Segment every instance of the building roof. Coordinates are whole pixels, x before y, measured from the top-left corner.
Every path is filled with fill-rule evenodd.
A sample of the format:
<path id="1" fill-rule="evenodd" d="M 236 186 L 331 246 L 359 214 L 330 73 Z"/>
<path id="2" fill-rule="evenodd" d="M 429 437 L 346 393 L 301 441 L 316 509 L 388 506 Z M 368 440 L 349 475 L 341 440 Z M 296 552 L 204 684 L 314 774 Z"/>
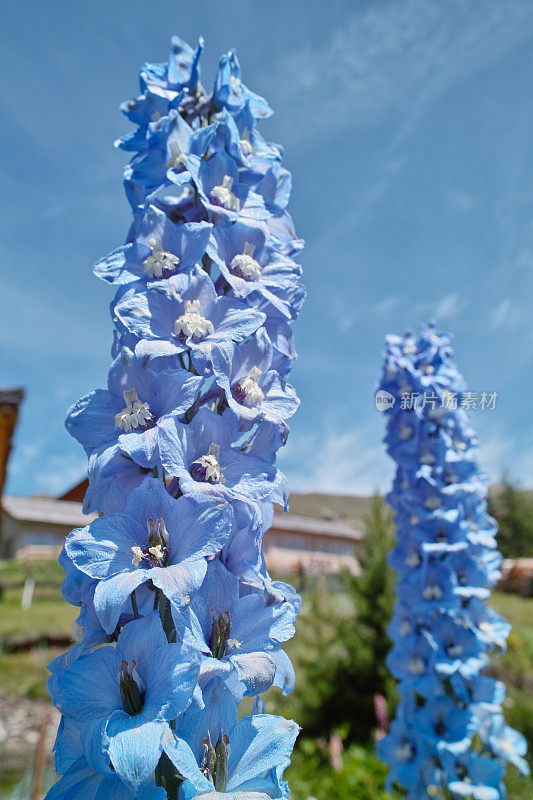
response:
<path id="1" fill-rule="evenodd" d="M 95 518 L 97 514 L 85 515 L 82 510 L 82 504 L 78 502 L 62 501 L 51 498 L 33 497 L 24 497 L 4 495 L 2 499 L 2 507 L 12 518 L 22 522 L 65 526 L 73 528 L 83 526 Z"/>
<path id="2" fill-rule="evenodd" d="M 296 532 L 302 532 L 337 538 L 349 539 L 353 541 L 360 541 L 364 538 L 361 532 L 342 522 L 309 517 L 287 513 L 285 514 L 275 514 L 272 526 L 272 530 L 279 530 Z"/>
<path id="3" fill-rule="evenodd" d="M 96 517 L 96 514 L 85 515 L 82 510 L 82 504 L 78 502 L 39 497 L 24 497 L 4 495 L 2 499 L 2 507 L 12 518 L 22 522 L 65 526 L 70 528 L 81 527 L 87 524 Z M 361 532 L 341 522 L 325 520 L 286 513 L 274 515 L 272 530 L 312 534 L 354 541 L 359 541 L 363 538 Z"/>

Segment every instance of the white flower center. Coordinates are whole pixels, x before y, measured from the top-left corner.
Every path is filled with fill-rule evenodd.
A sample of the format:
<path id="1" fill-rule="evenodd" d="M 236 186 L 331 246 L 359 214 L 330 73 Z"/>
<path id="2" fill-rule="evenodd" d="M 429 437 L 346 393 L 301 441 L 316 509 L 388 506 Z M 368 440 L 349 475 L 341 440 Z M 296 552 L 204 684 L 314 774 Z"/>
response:
<path id="1" fill-rule="evenodd" d="M 399 745 L 396 749 L 395 753 L 396 757 L 399 761 L 410 761 L 413 757 L 413 748 L 409 743 L 405 742 L 403 744 Z"/>
<path id="2" fill-rule="evenodd" d="M 477 796 L 478 800 L 491 800 L 494 796 L 492 787 L 486 786 L 477 786 Z M 470 782 L 468 779 L 464 779 L 465 784 Z"/>
<path id="3" fill-rule="evenodd" d="M 240 382 L 240 386 L 245 396 L 244 399 L 244 404 L 250 406 L 257 406 L 261 405 L 264 399 L 264 394 L 258 383 L 262 373 L 257 367 L 253 367 L 248 377 L 241 381 Z"/>
<path id="4" fill-rule="evenodd" d="M 115 427 L 122 429 L 127 433 L 134 429 L 147 426 L 153 420 L 153 416 L 150 411 L 148 404 L 140 401 L 138 397 L 135 389 L 132 389 L 123 391 L 124 400 L 127 406 L 115 416 Z"/>
<path id="5" fill-rule="evenodd" d="M 200 300 L 195 300 L 192 301 L 186 300 L 184 304 L 186 312 L 176 319 L 174 326 L 174 334 L 177 336 L 182 335 L 186 338 L 191 337 L 197 341 L 205 336 L 214 332 L 214 327 L 212 322 L 200 314 Z"/>
<path id="6" fill-rule="evenodd" d="M 222 184 L 215 186 L 211 189 L 211 196 L 225 208 L 229 210 L 236 211 L 240 211 L 240 200 L 236 197 L 232 191 L 234 181 L 229 175 L 225 175 L 223 179 Z"/>
<path id="7" fill-rule="evenodd" d="M 440 499 L 435 495 L 433 495 L 428 497 L 424 503 L 425 508 L 429 510 L 434 510 L 440 507 L 441 503 Z"/>
<path id="8" fill-rule="evenodd" d="M 405 344 L 402 351 L 404 355 L 409 355 L 416 354 L 417 352 L 417 348 L 415 344 L 414 340 L 408 340 Z"/>
<path id="9" fill-rule="evenodd" d="M 224 469 L 220 464 L 218 460 L 220 450 L 220 446 L 211 442 L 208 453 L 195 460 L 192 465 L 191 472 L 194 478 L 211 483 L 225 483 L 225 479 L 222 474 Z"/>
<path id="10" fill-rule="evenodd" d="M 231 262 L 230 267 L 233 273 L 246 280 L 257 281 L 261 276 L 262 268 L 258 262 L 253 257 L 255 249 L 253 243 L 245 242 L 243 253 L 235 255 Z"/>
<path id="11" fill-rule="evenodd" d="M 236 94 L 239 92 L 241 85 L 241 79 L 234 75 L 231 75 L 230 79 L 230 83 L 231 89 L 234 94 Z"/>
<path id="12" fill-rule="evenodd" d="M 424 589 L 422 593 L 424 598 L 428 600 L 439 600 L 443 597 L 443 592 L 437 584 L 428 584 Z"/>
<path id="13" fill-rule="evenodd" d="M 185 155 L 179 148 L 176 142 L 171 142 L 168 147 L 169 153 L 169 157 L 166 164 L 167 170 L 172 169 L 176 169 L 180 167 L 185 164 Z"/>
<path id="14" fill-rule="evenodd" d="M 418 567 L 420 563 L 420 557 L 416 551 L 410 551 L 405 559 L 406 565 L 410 567 Z"/>
<path id="15" fill-rule="evenodd" d="M 148 552 L 156 559 L 161 561 L 164 557 L 164 553 L 163 548 L 161 544 L 156 544 L 158 545 L 154 546 L 148 548 Z"/>
<path id="16" fill-rule="evenodd" d="M 422 658 L 415 656 L 409 661 L 408 668 L 410 672 L 414 675 L 423 675 L 426 671 L 426 665 Z"/>
<path id="17" fill-rule="evenodd" d="M 503 736 L 498 739 L 499 745 L 503 751 L 510 755 L 513 755 L 515 751 L 513 744 Z"/>
<path id="18" fill-rule="evenodd" d="M 144 272 L 150 277 L 161 278 L 164 272 L 175 272 L 180 262 L 179 258 L 173 254 L 167 251 L 161 250 L 161 244 L 157 242 L 150 242 L 152 251 L 151 255 L 146 258 L 144 262 Z"/>
<path id="19" fill-rule="evenodd" d="M 242 151 L 245 156 L 249 156 L 254 153 L 254 149 L 251 143 L 248 138 L 241 138 L 240 141 L 240 146 Z M 245 134 L 246 137 L 246 131 Z"/>
<path id="20" fill-rule="evenodd" d="M 462 655 L 462 654 L 464 650 L 463 646 L 458 644 L 454 644 L 456 645 L 450 645 L 447 649 L 447 654 L 452 658 L 456 658 Z"/>
<path id="21" fill-rule="evenodd" d="M 147 519 L 148 536 L 148 542 L 144 547 L 136 546 L 131 547 L 133 556 L 131 564 L 138 567 L 142 560 L 150 567 L 159 567 L 163 565 L 169 539 L 169 536 L 162 518 L 155 520 L 151 518 Z"/>
<path id="22" fill-rule="evenodd" d="M 399 435 L 402 441 L 406 441 L 412 438 L 413 434 L 413 429 L 409 426 L 407 426 L 403 424 L 401 424 Z"/>
<path id="23" fill-rule="evenodd" d="M 409 621 L 404 619 L 401 624 L 400 627 L 400 634 L 402 637 L 406 637 L 411 631 L 411 626 Z"/>

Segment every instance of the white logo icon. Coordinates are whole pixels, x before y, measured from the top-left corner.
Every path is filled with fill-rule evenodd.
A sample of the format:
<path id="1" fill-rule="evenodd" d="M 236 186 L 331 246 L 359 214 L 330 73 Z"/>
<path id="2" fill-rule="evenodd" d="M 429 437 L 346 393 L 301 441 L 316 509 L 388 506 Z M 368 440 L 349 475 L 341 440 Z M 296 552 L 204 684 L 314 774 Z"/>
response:
<path id="1" fill-rule="evenodd" d="M 395 398 L 392 394 L 385 390 L 381 390 L 381 389 L 376 392 L 375 399 L 375 403 L 377 410 L 381 412 L 385 411 L 390 408 L 395 404 Z"/>

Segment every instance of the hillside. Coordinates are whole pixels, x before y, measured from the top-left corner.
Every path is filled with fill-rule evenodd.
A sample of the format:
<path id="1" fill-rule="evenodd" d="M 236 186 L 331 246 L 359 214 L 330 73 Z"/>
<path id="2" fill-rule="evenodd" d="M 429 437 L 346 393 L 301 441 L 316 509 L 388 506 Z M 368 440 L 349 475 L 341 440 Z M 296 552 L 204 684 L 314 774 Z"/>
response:
<path id="1" fill-rule="evenodd" d="M 292 493 L 290 497 L 290 512 L 299 515 L 331 520 L 339 520 L 344 521 L 356 528 L 361 528 L 363 524 L 363 519 L 370 507 L 371 497 L 342 495 L 334 495 L 315 493 L 304 494 Z"/>

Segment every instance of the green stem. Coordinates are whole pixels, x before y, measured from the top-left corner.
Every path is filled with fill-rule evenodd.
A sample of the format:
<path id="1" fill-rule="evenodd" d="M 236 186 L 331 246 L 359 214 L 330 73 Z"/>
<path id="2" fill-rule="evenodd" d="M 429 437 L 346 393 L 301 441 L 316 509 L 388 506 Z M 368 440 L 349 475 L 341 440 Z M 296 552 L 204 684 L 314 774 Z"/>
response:
<path id="1" fill-rule="evenodd" d="M 170 602 L 163 592 L 159 592 L 159 613 L 163 629 L 167 637 L 168 642 L 172 643 L 176 641 L 176 632 L 172 615 Z"/>
<path id="2" fill-rule="evenodd" d="M 139 619 L 140 615 L 139 615 L 137 603 L 135 590 L 133 590 L 131 594 L 131 603 L 134 616 L 135 619 Z"/>
<path id="3" fill-rule="evenodd" d="M 164 751 L 155 770 L 155 782 L 157 786 L 162 787 L 166 791 L 168 800 L 178 800 L 180 786 L 183 781 L 182 777 L 177 771 L 174 765 Z"/>
<path id="4" fill-rule="evenodd" d="M 199 402 L 201 394 L 199 391 L 196 398 L 192 405 L 187 411 L 185 415 L 185 420 L 186 424 L 190 423 L 190 422 L 196 414 L 198 410 L 199 406 Z"/>
<path id="5" fill-rule="evenodd" d="M 217 407 L 217 414 L 221 415 L 228 406 L 228 405 L 225 394 L 223 393 L 222 393 L 219 399 Z"/>

